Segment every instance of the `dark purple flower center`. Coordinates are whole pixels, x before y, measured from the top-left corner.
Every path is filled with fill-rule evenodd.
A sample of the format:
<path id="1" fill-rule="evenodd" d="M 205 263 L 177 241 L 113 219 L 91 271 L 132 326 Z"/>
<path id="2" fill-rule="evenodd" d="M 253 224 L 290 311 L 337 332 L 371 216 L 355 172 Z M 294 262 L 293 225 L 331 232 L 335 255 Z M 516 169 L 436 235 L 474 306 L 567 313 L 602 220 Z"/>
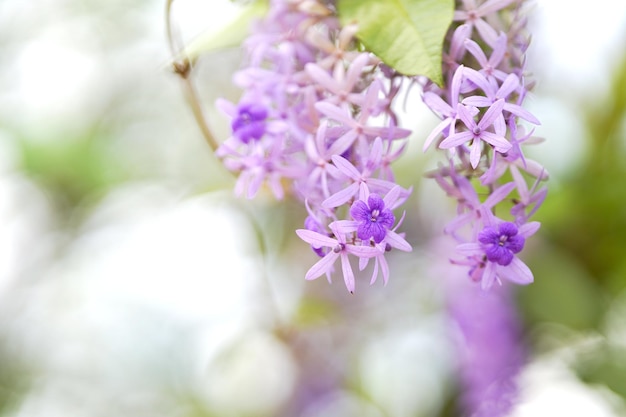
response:
<path id="1" fill-rule="evenodd" d="M 505 222 L 496 227 L 487 226 L 479 233 L 478 238 L 487 258 L 490 262 L 494 262 L 500 265 L 506 266 L 510 264 L 514 258 L 514 254 L 518 253 L 523 249 L 525 242 L 524 237 L 518 234 L 518 227 L 513 223 L 509 222 Z"/>
<path id="2" fill-rule="evenodd" d="M 354 201 L 350 209 L 350 214 L 359 224 L 357 230 L 357 236 L 362 240 L 368 240 L 373 238 L 375 243 L 380 243 L 385 237 L 388 229 L 392 227 L 395 221 L 395 217 L 389 209 L 386 209 L 383 199 L 378 194 L 370 194 L 367 203 L 361 200 Z"/>
<path id="3" fill-rule="evenodd" d="M 266 120 L 268 116 L 268 110 L 263 106 L 256 103 L 241 103 L 238 108 L 238 113 L 232 122 L 231 127 L 235 136 L 244 143 L 248 143 L 252 140 L 258 140 L 266 133 Z"/>

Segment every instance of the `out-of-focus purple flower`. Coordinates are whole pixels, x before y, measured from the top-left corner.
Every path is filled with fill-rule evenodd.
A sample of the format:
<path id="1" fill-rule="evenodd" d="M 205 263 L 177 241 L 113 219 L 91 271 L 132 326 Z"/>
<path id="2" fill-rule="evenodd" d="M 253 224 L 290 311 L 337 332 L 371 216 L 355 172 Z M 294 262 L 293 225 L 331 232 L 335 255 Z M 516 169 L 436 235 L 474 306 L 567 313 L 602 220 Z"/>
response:
<path id="1" fill-rule="evenodd" d="M 268 111 L 264 106 L 258 103 L 240 103 L 237 110 L 237 115 L 233 120 L 231 124 L 234 135 L 242 142 L 247 144 L 252 140 L 258 140 L 265 134 L 266 128 L 266 120 L 268 116 Z"/>
<path id="2" fill-rule="evenodd" d="M 458 252 L 466 256 L 470 264 L 474 263 L 473 268 L 470 273 L 473 279 L 480 280 L 483 289 L 489 289 L 496 282 L 503 280 L 522 285 L 526 285 L 534 281 L 534 277 L 528 266 L 516 256 L 523 246 L 526 239 L 535 233 L 539 228 L 539 222 L 530 222 L 518 227 L 510 223 L 501 223 L 496 229 L 496 224 L 488 224 L 480 235 L 478 242 L 460 244 L 456 247 Z M 506 224 L 502 230 L 502 224 Z"/>
<path id="3" fill-rule="evenodd" d="M 479 233 L 478 240 L 482 245 L 488 260 L 503 266 L 507 266 L 512 262 L 514 255 L 520 252 L 524 246 L 525 240 L 522 236 L 518 234 L 518 227 L 513 223 L 509 222 L 505 222 L 495 227 L 489 226 Z"/>
<path id="4" fill-rule="evenodd" d="M 505 8 L 516 0 L 488 0 L 483 2 L 478 5 L 476 0 L 462 0 L 463 10 L 458 10 L 454 12 L 454 21 L 463 21 L 471 28 L 475 28 L 482 38 L 488 45 L 493 46 L 497 39 L 497 31 L 488 23 L 483 19 L 487 16 L 493 14 L 499 10 Z"/>
<path id="5" fill-rule="evenodd" d="M 460 404 L 464 411 L 464 415 L 475 417 L 505 417 L 511 412 L 517 400 L 519 389 L 517 380 L 525 361 L 526 353 L 521 332 L 520 322 L 510 288 L 506 287 L 495 288 L 488 292 L 472 287 L 460 286 L 449 298 L 448 304 L 451 316 L 458 330 L 456 342 L 459 355 L 460 377 L 462 386 Z"/>

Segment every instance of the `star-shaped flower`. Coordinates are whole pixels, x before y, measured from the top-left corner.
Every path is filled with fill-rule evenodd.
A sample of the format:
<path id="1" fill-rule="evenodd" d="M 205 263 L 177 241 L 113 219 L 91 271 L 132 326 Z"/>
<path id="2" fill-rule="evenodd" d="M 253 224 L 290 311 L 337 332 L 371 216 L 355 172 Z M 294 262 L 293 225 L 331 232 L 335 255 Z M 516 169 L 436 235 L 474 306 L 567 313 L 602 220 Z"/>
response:
<path id="1" fill-rule="evenodd" d="M 439 147 L 443 149 L 450 149 L 462 145 L 471 140 L 470 162 L 473 168 L 477 168 L 481 155 L 481 142 L 485 142 L 493 146 L 496 152 L 505 153 L 512 147 L 511 143 L 505 139 L 502 135 L 487 130 L 496 120 L 502 113 L 504 105 L 504 100 L 500 99 L 493 103 L 485 113 L 479 122 L 475 121 L 469 109 L 462 104 L 458 104 L 457 111 L 458 115 L 468 129 L 451 135 L 442 141 Z"/>

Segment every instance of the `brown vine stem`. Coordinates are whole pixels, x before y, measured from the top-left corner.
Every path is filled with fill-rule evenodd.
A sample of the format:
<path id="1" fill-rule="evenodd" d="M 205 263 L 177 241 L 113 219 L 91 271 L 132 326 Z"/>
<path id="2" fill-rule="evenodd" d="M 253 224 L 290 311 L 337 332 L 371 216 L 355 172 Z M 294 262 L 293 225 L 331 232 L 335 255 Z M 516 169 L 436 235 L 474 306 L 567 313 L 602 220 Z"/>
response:
<path id="1" fill-rule="evenodd" d="M 212 132 L 199 99 L 199 96 L 195 86 L 191 79 L 193 67 L 190 59 L 183 55 L 184 48 L 178 46 L 175 40 L 174 29 L 172 18 L 172 5 L 175 0 L 166 0 L 166 31 L 171 54 L 174 59 L 172 66 L 172 70 L 181 77 L 183 82 L 184 94 L 189 103 L 195 119 L 206 141 L 213 151 L 216 151 L 219 145 Z"/>

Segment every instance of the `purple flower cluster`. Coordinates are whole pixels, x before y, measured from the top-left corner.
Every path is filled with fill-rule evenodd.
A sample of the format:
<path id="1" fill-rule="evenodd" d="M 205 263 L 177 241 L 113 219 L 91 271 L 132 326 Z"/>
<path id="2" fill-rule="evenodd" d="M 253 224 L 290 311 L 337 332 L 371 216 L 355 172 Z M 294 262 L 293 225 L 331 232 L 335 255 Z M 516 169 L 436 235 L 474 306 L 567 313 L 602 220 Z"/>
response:
<path id="1" fill-rule="evenodd" d="M 522 105 L 532 85 L 526 78 L 525 55 L 529 42 L 525 29 L 526 20 L 521 9 L 522 0 L 464 0 L 459 2 L 444 48 L 444 77 L 446 81 L 443 88 L 426 81 L 424 87 L 423 100 L 442 120 L 424 142 L 424 151 L 434 143 L 446 154 L 447 162 L 430 174 L 448 195 L 457 201 L 457 215 L 444 230 L 458 241 L 457 256 L 453 257 L 452 263 L 467 266 L 471 279 L 481 283 L 484 290 L 504 280 L 520 284 L 527 284 L 533 281 L 533 272 L 516 256 L 523 250 L 526 240 L 538 230 L 539 222 L 529 220 L 544 200 L 547 190 L 538 186 L 548 177 L 546 170 L 537 162 L 527 158 L 523 151 L 526 145 L 537 143 L 538 139 L 532 136 L 532 125 L 539 125 L 539 120 Z"/>
<path id="2" fill-rule="evenodd" d="M 306 279 L 314 279 L 325 274 L 330 282 L 336 260 L 340 259 L 345 284 L 351 293 L 356 288 L 351 258 L 363 271 L 373 259 L 372 284 L 380 272 L 386 283 L 390 274 L 385 255 L 392 249 L 411 251 L 411 246 L 397 230 L 402 219 L 397 222 L 393 211 L 406 201 L 412 191 L 397 185 L 390 164 L 401 155 L 410 131 L 397 127 L 397 118 L 391 106 L 403 78 L 386 69 L 374 55 L 357 50 L 352 26 L 340 27 L 332 1 L 316 0 L 271 0 L 268 14 L 256 24 L 246 44 L 247 66 L 236 74 L 233 81 L 244 90 L 237 105 L 220 99 L 218 106 L 231 120 L 232 136 L 221 145 L 216 153 L 229 169 L 238 173 L 235 192 L 253 198 L 265 184 L 277 198 L 284 198 L 285 188 L 302 201 L 308 212 L 304 225 L 297 233 L 321 258 L 306 274 Z"/>

